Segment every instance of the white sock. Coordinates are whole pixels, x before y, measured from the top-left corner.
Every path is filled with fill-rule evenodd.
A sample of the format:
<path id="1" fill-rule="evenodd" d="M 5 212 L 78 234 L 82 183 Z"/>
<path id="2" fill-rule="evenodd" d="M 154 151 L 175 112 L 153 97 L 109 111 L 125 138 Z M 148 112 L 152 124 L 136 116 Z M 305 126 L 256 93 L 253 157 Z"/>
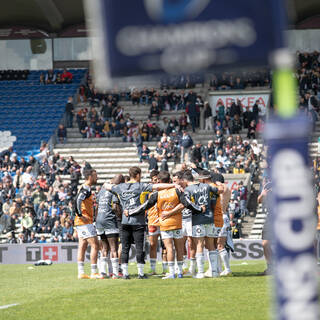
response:
<path id="1" fill-rule="evenodd" d="M 144 264 L 142 264 L 138 263 L 137 266 L 138 271 L 138 275 L 143 276 L 144 274 Z"/>
<path id="2" fill-rule="evenodd" d="M 108 255 L 107 260 L 108 270 L 108 274 L 111 274 L 113 269 L 112 263 L 110 258 Z"/>
<path id="3" fill-rule="evenodd" d="M 177 261 L 178 269 L 178 274 L 183 274 L 183 261 Z"/>
<path id="4" fill-rule="evenodd" d="M 218 257 L 218 273 L 220 274 L 222 271 L 221 258 L 220 260 L 219 250 L 218 249 L 216 250 Z"/>
<path id="5" fill-rule="evenodd" d="M 208 258 L 209 263 L 211 271 L 215 273 L 218 273 L 218 256 L 216 251 L 215 250 L 213 251 L 209 251 L 207 252 Z"/>
<path id="6" fill-rule="evenodd" d="M 93 274 L 97 273 L 97 264 L 91 264 L 91 274 Z"/>
<path id="7" fill-rule="evenodd" d="M 151 258 L 150 259 L 150 267 L 153 273 L 154 272 L 156 271 L 156 261 L 158 260 Z"/>
<path id="8" fill-rule="evenodd" d="M 78 262 L 78 274 L 80 275 L 85 273 L 84 270 L 84 262 Z"/>
<path id="9" fill-rule="evenodd" d="M 128 264 L 126 263 L 122 263 L 121 266 L 123 275 L 125 276 L 129 275 L 128 270 Z"/>
<path id="10" fill-rule="evenodd" d="M 190 260 L 190 264 L 189 271 L 190 273 L 194 274 L 196 269 L 196 260 L 195 258 L 191 258 Z"/>
<path id="11" fill-rule="evenodd" d="M 173 276 L 175 275 L 175 263 L 170 261 L 169 263 L 168 261 L 169 273 L 172 277 Z"/>
<path id="12" fill-rule="evenodd" d="M 168 271 L 168 262 L 167 261 L 163 261 L 162 264 L 163 271 L 164 273 Z"/>
<path id="13" fill-rule="evenodd" d="M 117 258 L 111 258 L 112 268 L 112 273 L 117 276 L 118 276 L 119 272 L 119 259 Z"/>
<path id="14" fill-rule="evenodd" d="M 106 273 L 107 257 L 103 257 L 101 258 L 100 259 L 100 263 L 98 264 L 99 266 L 99 272 L 102 273 Z"/>
<path id="15" fill-rule="evenodd" d="M 199 275 L 200 274 L 204 273 L 204 254 L 202 253 L 197 253 L 196 256 L 196 261 Z"/>
<path id="16" fill-rule="evenodd" d="M 187 269 L 188 267 L 188 257 L 189 256 L 185 255 L 183 257 L 183 269 Z"/>
<path id="17" fill-rule="evenodd" d="M 224 265 L 225 270 L 229 272 L 231 271 L 230 268 L 230 264 L 229 257 L 228 253 L 226 249 L 222 249 L 224 250 L 219 251 L 219 255 Z"/>

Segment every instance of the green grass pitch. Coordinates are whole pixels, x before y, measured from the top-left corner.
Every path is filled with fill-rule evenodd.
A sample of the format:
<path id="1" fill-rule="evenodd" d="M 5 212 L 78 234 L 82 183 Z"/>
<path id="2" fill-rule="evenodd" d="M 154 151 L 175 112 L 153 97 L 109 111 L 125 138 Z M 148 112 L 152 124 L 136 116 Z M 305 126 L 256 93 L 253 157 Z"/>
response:
<path id="1" fill-rule="evenodd" d="M 146 280 L 135 279 L 136 266 L 130 265 L 131 280 L 77 280 L 77 264 L 58 264 L 50 266 L 34 267 L 30 265 L 0 265 L 0 307 L 6 305 L 17 303 L 19 305 L 4 309 L 0 309 L 0 320 L 20 319 L 18 320 L 38 319 L 66 320 L 71 319 L 79 320 L 122 319 L 155 319 L 159 320 L 182 319 L 251 320 L 269 319 L 270 302 L 269 291 L 269 285 L 270 277 L 264 277 L 256 275 L 264 270 L 265 262 L 249 261 L 244 263 L 234 262 L 232 266 L 233 276 L 228 278 L 208 279 L 199 280 L 190 278 L 167 280 L 163 280 L 157 276 L 150 277 Z M 86 265 L 86 271 L 89 271 L 89 265 Z M 161 264 L 156 267 L 161 271 Z"/>

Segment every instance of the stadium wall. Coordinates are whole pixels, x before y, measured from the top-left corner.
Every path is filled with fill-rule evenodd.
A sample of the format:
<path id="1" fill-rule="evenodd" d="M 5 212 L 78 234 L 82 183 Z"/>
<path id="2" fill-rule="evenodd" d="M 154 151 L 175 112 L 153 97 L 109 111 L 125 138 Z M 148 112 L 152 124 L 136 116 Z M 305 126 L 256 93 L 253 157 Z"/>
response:
<path id="1" fill-rule="evenodd" d="M 49 259 L 54 263 L 77 263 L 77 255 L 78 243 L 47 243 L 45 244 L 10 244 L 0 245 L 0 264 L 33 264 L 39 260 L 44 259 Z M 262 240 L 255 240 L 244 239 L 240 240 L 234 240 L 234 251 L 231 255 L 231 260 L 263 260 L 264 258 L 263 253 Z M 134 246 L 131 247 L 129 259 L 131 262 L 135 261 L 136 252 Z M 89 247 L 86 254 L 86 262 L 90 262 L 90 247 Z M 149 247 L 146 246 L 147 260 L 149 259 Z M 161 261 L 161 252 L 158 250 L 158 261 Z"/>

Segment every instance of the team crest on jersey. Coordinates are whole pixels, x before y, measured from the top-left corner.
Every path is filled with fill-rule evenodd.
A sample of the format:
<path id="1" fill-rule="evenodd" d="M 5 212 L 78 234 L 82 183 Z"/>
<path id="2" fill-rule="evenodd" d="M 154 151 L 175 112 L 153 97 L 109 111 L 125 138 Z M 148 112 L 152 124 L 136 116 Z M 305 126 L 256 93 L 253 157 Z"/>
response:
<path id="1" fill-rule="evenodd" d="M 144 0 L 145 9 L 151 19 L 158 22 L 169 22 L 174 23 L 179 22 L 186 19 L 191 19 L 195 18 L 201 14 L 206 8 L 210 4 L 210 0 L 178 0 L 174 1 L 170 0 Z"/>

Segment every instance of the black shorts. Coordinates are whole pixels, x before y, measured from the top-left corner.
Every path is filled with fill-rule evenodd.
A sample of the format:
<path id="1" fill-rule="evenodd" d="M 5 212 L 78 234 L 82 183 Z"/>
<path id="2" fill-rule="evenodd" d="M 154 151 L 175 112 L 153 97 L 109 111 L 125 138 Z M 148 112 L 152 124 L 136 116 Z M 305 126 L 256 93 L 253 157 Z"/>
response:
<path id="1" fill-rule="evenodd" d="M 119 238 L 119 233 L 114 233 L 110 234 L 103 234 L 99 236 L 101 240 L 107 239 L 110 238 Z"/>

